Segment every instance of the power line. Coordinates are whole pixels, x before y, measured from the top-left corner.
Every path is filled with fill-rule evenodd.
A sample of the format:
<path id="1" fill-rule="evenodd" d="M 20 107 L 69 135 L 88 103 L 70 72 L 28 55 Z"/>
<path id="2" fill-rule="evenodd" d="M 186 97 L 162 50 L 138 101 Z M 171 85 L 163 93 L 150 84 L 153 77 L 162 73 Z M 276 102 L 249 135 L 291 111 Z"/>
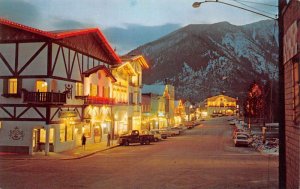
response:
<path id="1" fill-rule="evenodd" d="M 258 9 L 252 6 L 250 6 L 244 3 L 238 1 L 241 1 L 239 0 L 230 0 L 240 4 L 241 5 L 249 8 L 257 11 L 267 13 L 265 14 L 274 15 L 272 13 L 264 11 L 265 10 Z"/>
<path id="2" fill-rule="evenodd" d="M 238 2 L 238 1 L 247 3 L 260 4 L 261 5 L 274 7 L 278 8 L 278 5 L 269 4 L 265 3 L 256 2 L 244 0 L 232 0 L 237 2 Z"/>

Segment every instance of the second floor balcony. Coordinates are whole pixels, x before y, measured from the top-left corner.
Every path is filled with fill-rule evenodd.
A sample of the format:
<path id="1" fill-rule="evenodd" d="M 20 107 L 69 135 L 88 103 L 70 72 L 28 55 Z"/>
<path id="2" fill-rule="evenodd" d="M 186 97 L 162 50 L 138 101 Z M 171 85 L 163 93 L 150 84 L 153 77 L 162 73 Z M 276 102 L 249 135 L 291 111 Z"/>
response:
<path id="1" fill-rule="evenodd" d="M 45 104 L 65 104 L 66 102 L 67 97 L 66 93 L 54 92 L 30 92 L 26 90 L 23 90 L 24 94 L 24 99 L 23 99 L 25 103 Z"/>
<path id="2" fill-rule="evenodd" d="M 98 104 L 113 105 L 115 104 L 115 99 L 113 98 L 104 97 L 92 96 L 78 96 L 75 98 L 79 98 L 84 100 L 84 104 L 88 105 L 93 104 Z"/>

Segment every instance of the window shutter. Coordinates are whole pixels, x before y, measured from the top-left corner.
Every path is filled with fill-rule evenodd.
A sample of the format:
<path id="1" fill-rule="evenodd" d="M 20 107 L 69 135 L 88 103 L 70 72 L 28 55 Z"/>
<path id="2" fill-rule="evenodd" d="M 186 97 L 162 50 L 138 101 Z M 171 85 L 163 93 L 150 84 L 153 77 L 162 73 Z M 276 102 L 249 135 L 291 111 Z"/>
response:
<path id="1" fill-rule="evenodd" d="M 8 94 L 8 79 L 3 79 L 3 94 Z"/>

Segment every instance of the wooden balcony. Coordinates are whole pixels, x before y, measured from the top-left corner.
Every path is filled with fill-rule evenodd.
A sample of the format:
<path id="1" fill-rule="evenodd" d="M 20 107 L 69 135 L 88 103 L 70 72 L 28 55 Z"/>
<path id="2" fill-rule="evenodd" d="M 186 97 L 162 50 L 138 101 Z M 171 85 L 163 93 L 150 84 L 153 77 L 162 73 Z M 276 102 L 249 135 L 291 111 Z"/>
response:
<path id="1" fill-rule="evenodd" d="M 31 92 L 24 90 L 23 89 L 24 93 L 24 101 L 25 103 L 48 104 L 65 104 L 66 102 L 66 93 L 50 92 Z"/>
<path id="2" fill-rule="evenodd" d="M 102 97 L 94 96 L 79 96 L 75 97 L 78 98 L 84 100 L 84 104 L 86 105 L 95 104 L 113 105 L 115 104 L 115 99 L 111 98 Z"/>

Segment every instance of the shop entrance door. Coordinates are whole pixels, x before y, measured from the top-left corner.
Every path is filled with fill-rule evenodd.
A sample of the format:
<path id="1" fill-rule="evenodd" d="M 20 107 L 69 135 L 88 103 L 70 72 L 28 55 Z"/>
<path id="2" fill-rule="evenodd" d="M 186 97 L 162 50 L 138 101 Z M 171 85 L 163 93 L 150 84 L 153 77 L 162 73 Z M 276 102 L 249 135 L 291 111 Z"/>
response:
<path id="1" fill-rule="evenodd" d="M 34 152 L 38 152 L 39 150 L 38 140 L 39 134 L 38 129 L 33 129 L 32 142 L 32 149 L 33 147 L 32 151 Z"/>
<path id="2" fill-rule="evenodd" d="M 79 128 L 76 128 L 77 132 L 76 133 L 76 146 L 81 146 L 81 142 L 82 132 L 81 126 L 79 130 Z"/>
<path id="3" fill-rule="evenodd" d="M 94 142 L 97 143 L 101 142 L 101 134 L 102 136 L 101 128 L 99 126 L 95 126 L 94 129 Z"/>

